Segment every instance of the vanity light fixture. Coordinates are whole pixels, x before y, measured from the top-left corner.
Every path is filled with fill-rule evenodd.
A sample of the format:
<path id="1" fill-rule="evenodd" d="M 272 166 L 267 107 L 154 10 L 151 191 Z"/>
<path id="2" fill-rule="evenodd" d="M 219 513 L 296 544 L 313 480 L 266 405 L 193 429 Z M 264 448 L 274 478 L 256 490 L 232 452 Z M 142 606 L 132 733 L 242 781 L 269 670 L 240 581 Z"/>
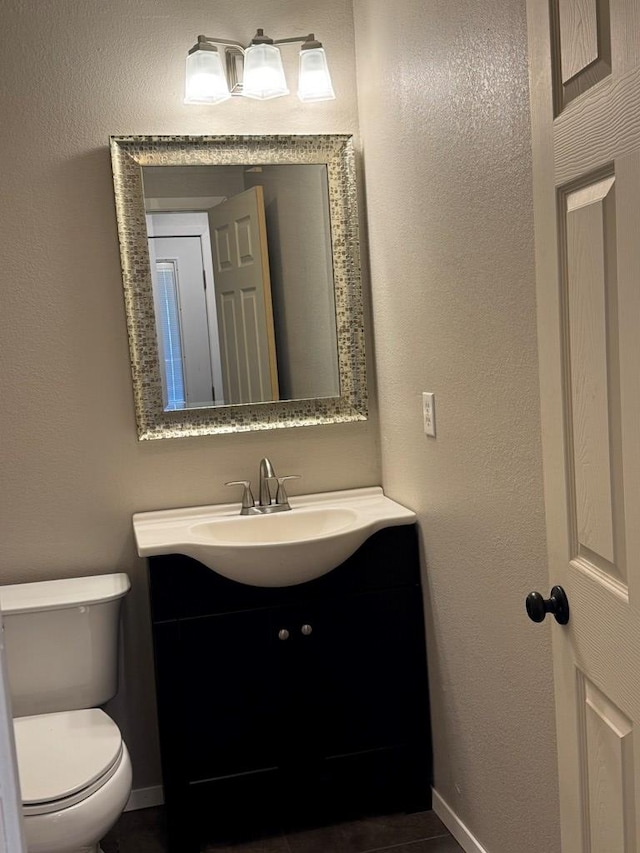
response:
<path id="1" fill-rule="evenodd" d="M 301 43 L 299 63 L 298 96 L 304 102 L 327 100 L 335 98 L 324 49 L 313 33 L 308 35 L 274 40 L 265 35 L 261 28 L 246 48 L 239 42 L 201 35 L 197 36 L 197 44 L 187 53 L 185 103 L 213 104 L 221 102 L 236 94 L 262 101 L 289 94 L 279 48 L 280 44 Z M 224 64 L 219 48 L 224 50 Z"/>

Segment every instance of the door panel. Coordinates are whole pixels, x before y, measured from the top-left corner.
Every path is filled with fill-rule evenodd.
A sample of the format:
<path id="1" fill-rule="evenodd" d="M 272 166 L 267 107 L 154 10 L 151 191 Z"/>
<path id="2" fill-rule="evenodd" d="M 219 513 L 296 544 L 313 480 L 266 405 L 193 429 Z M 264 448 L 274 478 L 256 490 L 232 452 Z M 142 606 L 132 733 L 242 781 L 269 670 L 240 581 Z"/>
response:
<path id="1" fill-rule="evenodd" d="M 609 0 L 559 0 L 556 22 L 556 40 L 559 49 L 556 55 L 556 67 L 559 107 L 558 112 L 575 98 L 587 91 L 611 73 L 611 35 L 609 5 Z"/>
<path id="2" fill-rule="evenodd" d="M 598 59 L 598 29 L 596 0 L 571 0 L 559 4 L 560 20 L 561 62 L 563 83 L 573 78 L 591 64 Z"/>
<path id="3" fill-rule="evenodd" d="M 591 850 L 612 853 L 636 853 L 635 827 L 634 766 L 633 743 L 633 724 L 593 683 L 580 674 L 578 682 L 578 695 L 584 703 L 584 713 L 581 732 L 584 771 L 587 781 L 587 789 L 585 793 L 585 814 L 587 818 L 584 833 Z"/>
<path id="4" fill-rule="evenodd" d="M 250 266 L 256 263 L 256 257 L 252 243 L 251 234 L 251 220 L 249 216 L 244 216 L 236 220 L 234 224 L 235 228 L 236 243 L 238 252 L 238 257 L 237 262 L 239 267 L 243 267 Z"/>
<path id="5" fill-rule="evenodd" d="M 640 746 L 635 731 L 640 720 L 640 448 L 640 42 L 639 0 L 527 0 L 530 48 L 539 347 L 544 468 L 550 580 L 566 588 L 572 613 L 568 626 L 552 625 L 563 853 L 637 853 L 640 834 L 635 798 L 640 791 Z"/>
<path id="6" fill-rule="evenodd" d="M 568 313 L 568 354 L 570 369 L 571 395 L 566 407 L 570 411 L 573 485 L 570 514 L 576 530 L 575 552 L 603 570 L 619 575 L 621 571 L 619 558 L 624 551 L 624 535 L 619 523 L 621 472 L 616 462 L 621 456 L 611 452 L 614 447 L 619 451 L 619 389 L 616 280 L 615 177 L 609 177 L 564 196 L 566 216 L 566 281 Z"/>
<path id="7" fill-rule="evenodd" d="M 228 224 L 217 226 L 213 232 L 214 243 L 216 252 L 214 256 L 216 261 L 216 265 L 215 272 L 220 273 L 232 268 L 231 255 L 232 257 L 230 238 L 230 230 Z"/>

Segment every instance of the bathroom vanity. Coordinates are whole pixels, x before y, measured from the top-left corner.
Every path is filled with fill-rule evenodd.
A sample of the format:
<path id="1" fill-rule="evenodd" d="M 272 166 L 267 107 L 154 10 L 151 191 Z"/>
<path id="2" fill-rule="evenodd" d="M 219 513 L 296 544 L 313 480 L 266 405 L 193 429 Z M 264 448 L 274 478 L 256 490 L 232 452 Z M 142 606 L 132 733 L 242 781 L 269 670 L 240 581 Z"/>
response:
<path id="1" fill-rule="evenodd" d="M 352 816 L 429 808 L 432 777 L 426 655 L 416 527 L 412 523 L 378 530 L 335 570 L 308 582 L 282 587 L 257 587 L 227 579 L 193 558 L 174 553 L 149 557 L 149 568 L 163 779 L 172 853 L 195 853 L 204 839 L 228 839 L 269 832 L 283 826 L 306 825 Z"/>

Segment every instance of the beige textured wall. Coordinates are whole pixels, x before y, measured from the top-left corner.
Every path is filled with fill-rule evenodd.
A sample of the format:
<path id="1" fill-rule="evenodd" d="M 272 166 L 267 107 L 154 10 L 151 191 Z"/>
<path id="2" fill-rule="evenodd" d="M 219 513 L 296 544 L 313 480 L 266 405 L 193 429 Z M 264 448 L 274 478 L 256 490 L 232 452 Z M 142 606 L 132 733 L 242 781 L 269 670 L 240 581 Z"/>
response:
<path id="1" fill-rule="evenodd" d="M 267 229 L 269 242 L 271 286 L 274 312 L 279 387 L 281 398 L 331 397 L 339 394 L 339 378 L 333 280 L 333 264 L 330 240 L 330 218 L 326 167 L 308 164 L 304 166 L 272 166 L 259 173 L 247 173 L 245 179 L 247 187 L 258 184 L 263 186 Z"/>
<path id="2" fill-rule="evenodd" d="M 380 477 L 376 422 L 226 436 L 139 443 L 136 438 L 108 145 L 109 134 L 336 133 L 357 132 L 352 11 L 349 0 L 302 4 L 294 0 L 272 0 L 260 7 L 250 0 L 182 0 L 109 0 L 3 0 L 0 42 L 0 153 L 0 232 L 4 240 L 1 311 L 2 403 L 1 583 L 120 570 L 130 572 L 134 586 L 126 607 L 125 685 L 114 708 L 132 752 L 136 787 L 159 782 L 155 737 L 145 565 L 135 554 L 130 518 L 134 511 L 232 500 L 223 481 L 256 476 L 260 456 L 269 454 L 278 473 L 301 473 L 304 478 L 297 489 L 311 492 L 379 483 Z M 295 96 L 262 103 L 233 100 L 214 108 L 182 105 L 185 54 L 200 32 L 241 40 L 249 40 L 260 25 L 275 38 L 313 31 L 330 47 L 337 101 L 303 106 Z M 284 54 L 295 77 L 296 46 Z"/>
<path id="3" fill-rule="evenodd" d="M 552 853 L 560 850 L 548 625 L 534 626 L 524 615 L 523 598 L 530 589 L 547 589 L 541 470 L 533 257 L 525 15 L 524 2 L 420 0 L 355 0 L 355 12 L 361 133 L 364 147 L 384 487 L 388 494 L 418 511 L 424 548 L 434 739 L 436 789 L 490 853 Z M 421 391 L 436 393 L 437 439 L 427 439 L 421 431 Z"/>

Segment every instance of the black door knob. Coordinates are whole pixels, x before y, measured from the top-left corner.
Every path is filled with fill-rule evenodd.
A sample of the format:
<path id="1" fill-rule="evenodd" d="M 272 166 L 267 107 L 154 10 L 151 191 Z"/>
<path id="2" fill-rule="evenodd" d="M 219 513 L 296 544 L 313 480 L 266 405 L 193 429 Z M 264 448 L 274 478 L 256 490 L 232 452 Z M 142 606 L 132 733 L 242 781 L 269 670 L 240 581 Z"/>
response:
<path id="1" fill-rule="evenodd" d="M 527 613 L 530 619 L 535 622 L 543 622 L 547 613 L 552 613 L 558 623 L 563 625 L 568 623 L 569 619 L 569 603 L 564 589 L 560 586 L 554 586 L 551 591 L 549 599 L 544 599 L 542 595 L 538 592 L 534 591 L 528 594 L 526 598 L 526 607 Z"/>

